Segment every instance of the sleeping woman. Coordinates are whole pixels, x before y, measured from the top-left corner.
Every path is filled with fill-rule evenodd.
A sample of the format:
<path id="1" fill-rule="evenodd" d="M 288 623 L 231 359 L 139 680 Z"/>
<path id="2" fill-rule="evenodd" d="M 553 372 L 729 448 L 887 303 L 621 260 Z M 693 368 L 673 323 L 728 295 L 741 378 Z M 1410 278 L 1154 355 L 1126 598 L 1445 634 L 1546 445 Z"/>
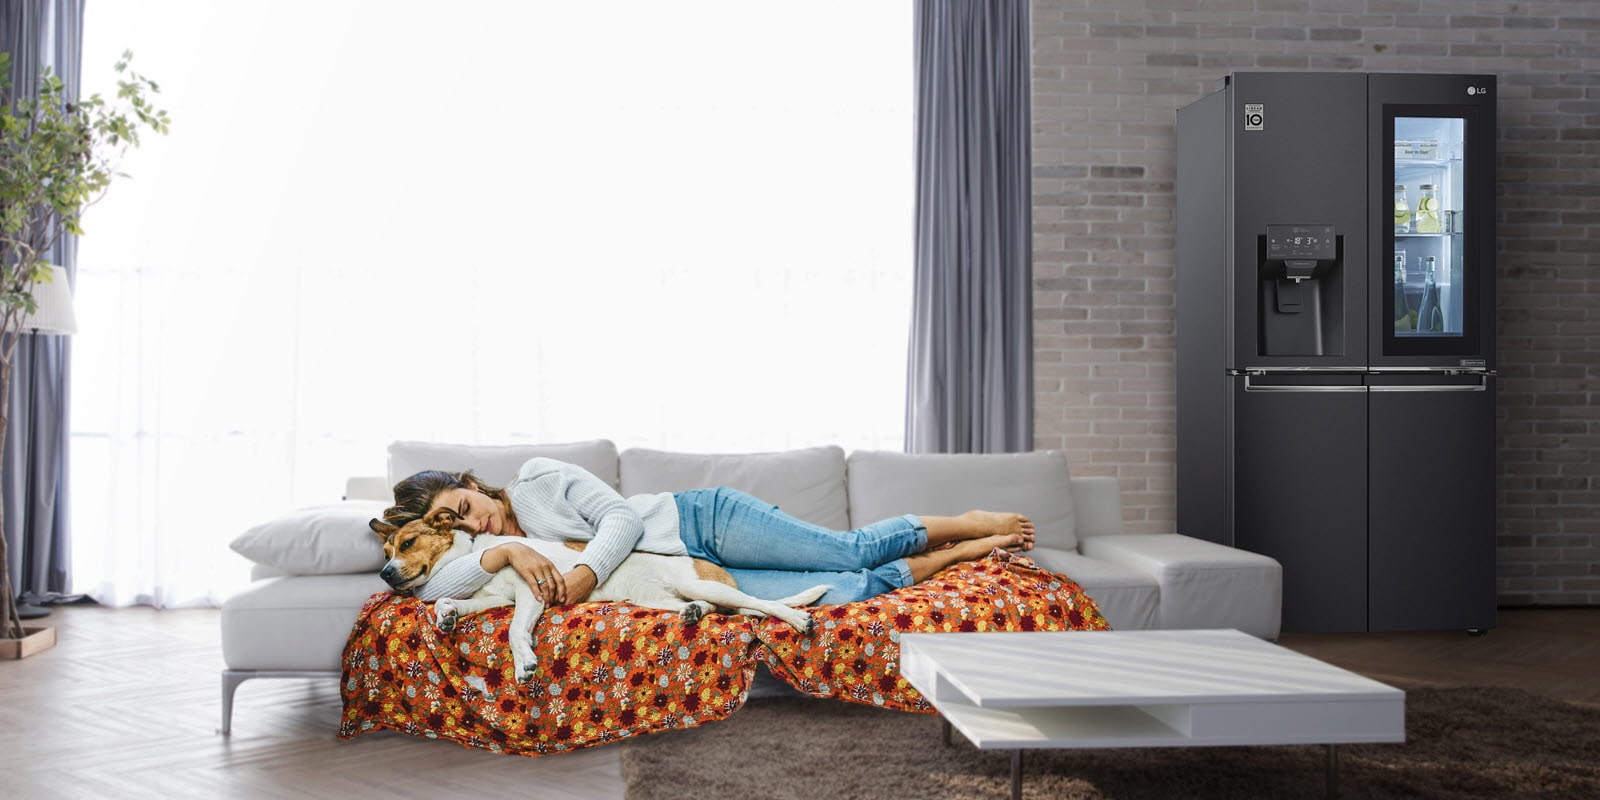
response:
<path id="1" fill-rule="evenodd" d="M 775 600 L 823 583 L 832 587 L 817 604 L 856 602 L 920 582 L 952 564 L 979 558 L 998 548 L 1016 551 L 1033 549 L 1035 528 L 1027 517 L 1013 513 L 971 511 L 956 517 L 905 514 L 848 531 L 836 531 L 798 519 L 748 494 L 724 487 L 623 497 L 607 484 L 578 466 L 545 457 L 525 462 L 506 488 L 490 487 L 470 472 L 423 471 L 394 486 L 395 504 L 384 512 L 385 521 L 400 526 L 442 506 L 456 511 L 466 531 L 587 543 L 577 566 L 563 573 L 533 549 L 508 543 L 485 550 L 478 559 L 462 558 L 445 565 L 416 593 L 422 600 L 469 597 L 503 567 L 512 566 L 549 606 L 581 602 L 632 551 L 691 556 L 725 567 L 746 594 Z"/>

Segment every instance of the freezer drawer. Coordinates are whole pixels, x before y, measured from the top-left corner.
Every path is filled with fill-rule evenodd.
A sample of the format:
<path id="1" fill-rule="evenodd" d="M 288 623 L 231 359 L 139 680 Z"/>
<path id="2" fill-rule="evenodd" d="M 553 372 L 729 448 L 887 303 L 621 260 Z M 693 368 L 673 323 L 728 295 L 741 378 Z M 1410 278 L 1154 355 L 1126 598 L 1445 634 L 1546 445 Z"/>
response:
<path id="1" fill-rule="evenodd" d="M 1257 375 L 1235 377 L 1235 546 L 1276 558 L 1283 566 L 1283 629 L 1291 631 L 1364 631 L 1367 622 L 1366 391 L 1359 376 Z"/>
<path id="2" fill-rule="evenodd" d="M 1483 375 L 1445 376 L 1370 376 L 1368 446 L 1370 454 L 1369 631 L 1488 629 L 1496 622 L 1495 574 L 1494 430 L 1493 377 Z"/>

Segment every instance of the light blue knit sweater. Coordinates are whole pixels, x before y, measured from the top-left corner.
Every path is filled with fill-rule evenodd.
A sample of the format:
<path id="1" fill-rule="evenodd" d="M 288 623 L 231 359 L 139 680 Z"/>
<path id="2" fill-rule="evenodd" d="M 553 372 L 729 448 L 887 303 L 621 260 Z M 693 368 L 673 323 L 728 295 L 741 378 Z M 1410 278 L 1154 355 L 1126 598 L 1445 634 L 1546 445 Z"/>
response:
<path id="1" fill-rule="evenodd" d="M 673 555 L 688 554 L 679 534 L 678 512 L 672 493 L 637 495 L 626 499 L 600 479 L 578 466 L 546 458 L 533 458 L 522 466 L 517 477 L 505 490 L 519 526 L 528 537 L 552 541 L 580 541 L 588 543 L 578 562 L 590 566 L 601 584 L 632 550 Z M 486 583 L 492 575 L 481 568 L 478 557 L 463 557 L 443 566 L 415 595 L 427 602 L 445 597 L 466 598 Z"/>

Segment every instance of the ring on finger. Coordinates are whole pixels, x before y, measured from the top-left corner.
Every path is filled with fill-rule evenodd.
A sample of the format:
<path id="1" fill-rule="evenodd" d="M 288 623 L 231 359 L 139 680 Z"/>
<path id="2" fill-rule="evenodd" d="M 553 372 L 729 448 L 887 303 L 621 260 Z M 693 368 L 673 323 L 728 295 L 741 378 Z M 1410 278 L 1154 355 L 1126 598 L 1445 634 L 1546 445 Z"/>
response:
<path id="1" fill-rule="evenodd" d="M 536 579 L 536 585 L 543 585 L 546 583 L 545 579 L 540 578 L 542 579 Z"/>

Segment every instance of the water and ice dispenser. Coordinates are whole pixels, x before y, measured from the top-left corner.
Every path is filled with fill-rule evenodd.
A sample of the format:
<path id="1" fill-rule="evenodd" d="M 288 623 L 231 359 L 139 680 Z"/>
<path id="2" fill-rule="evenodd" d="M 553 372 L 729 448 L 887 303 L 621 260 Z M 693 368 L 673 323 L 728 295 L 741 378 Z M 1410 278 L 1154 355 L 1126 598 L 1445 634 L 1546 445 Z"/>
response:
<path id="1" fill-rule="evenodd" d="M 1332 225 L 1277 224 L 1266 226 L 1266 233 L 1259 237 L 1258 284 L 1259 354 L 1274 356 L 1306 356 L 1339 355 L 1342 327 L 1342 238 Z"/>

